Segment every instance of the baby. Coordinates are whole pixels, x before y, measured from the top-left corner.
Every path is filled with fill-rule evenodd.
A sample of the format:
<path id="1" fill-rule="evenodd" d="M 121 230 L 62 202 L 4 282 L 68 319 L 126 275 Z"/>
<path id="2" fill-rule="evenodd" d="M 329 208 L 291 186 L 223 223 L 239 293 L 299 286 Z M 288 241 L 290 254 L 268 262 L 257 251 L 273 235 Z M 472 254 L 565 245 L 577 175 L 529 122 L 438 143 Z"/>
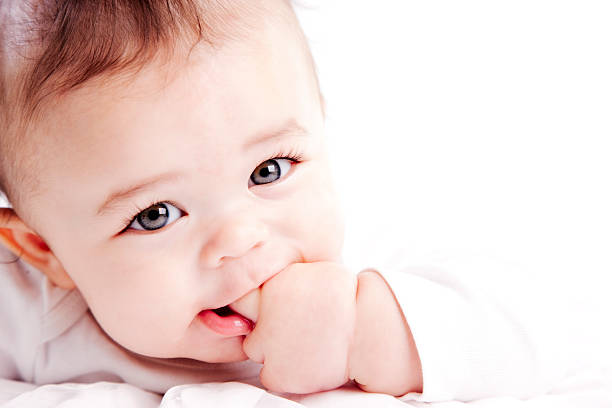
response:
<path id="1" fill-rule="evenodd" d="M 421 363 L 408 323 L 388 283 L 375 271 L 363 271 L 357 277 L 342 264 L 343 224 L 332 186 L 324 135 L 324 109 L 310 52 L 290 4 L 283 0 L 15 1 L 1 2 L 1 95 L 0 186 L 13 207 L 0 209 L 0 241 L 20 259 L 47 276 L 51 291 L 76 289 L 110 342 L 126 351 L 126 358 L 147 361 L 186 359 L 212 363 L 229 363 L 247 360 L 263 364 L 259 378 L 264 386 L 277 392 L 306 393 L 336 388 L 353 379 L 363 390 L 398 395 L 423 391 Z M 71 378 L 66 373 L 45 381 L 56 382 Z M 79 347 L 87 350 L 90 341 L 85 337 Z"/>

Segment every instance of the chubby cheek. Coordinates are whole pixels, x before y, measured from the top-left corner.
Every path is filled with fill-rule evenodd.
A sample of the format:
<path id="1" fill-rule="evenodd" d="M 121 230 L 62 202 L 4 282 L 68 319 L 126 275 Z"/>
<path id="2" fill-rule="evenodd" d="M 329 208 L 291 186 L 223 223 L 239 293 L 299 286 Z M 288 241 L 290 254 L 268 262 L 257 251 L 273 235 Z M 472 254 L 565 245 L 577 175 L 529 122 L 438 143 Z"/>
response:
<path id="1" fill-rule="evenodd" d="M 325 261 L 340 261 L 344 237 L 344 221 L 337 196 L 333 188 L 328 169 L 322 166 L 317 171 L 309 176 L 313 178 L 309 184 L 313 187 L 296 196 L 292 205 L 293 211 L 289 214 L 287 225 L 292 228 L 292 233 L 299 242 L 306 262 Z"/>
<path id="2" fill-rule="evenodd" d="M 169 271 L 179 271 L 182 265 L 167 265 L 168 261 L 158 258 L 146 262 L 125 259 L 116 255 L 111 263 L 98 263 L 95 270 L 87 270 L 88 277 L 76 276 L 75 281 L 88 304 L 92 313 L 105 332 L 119 344 L 137 353 L 159 357 L 171 356 L 175 351 L 179 341 L 189 323 L 185 311 L 190 309 L 185 302 L 188 297 L 184 289 L 180 287 L 181 279 L 170 279 Z"/>

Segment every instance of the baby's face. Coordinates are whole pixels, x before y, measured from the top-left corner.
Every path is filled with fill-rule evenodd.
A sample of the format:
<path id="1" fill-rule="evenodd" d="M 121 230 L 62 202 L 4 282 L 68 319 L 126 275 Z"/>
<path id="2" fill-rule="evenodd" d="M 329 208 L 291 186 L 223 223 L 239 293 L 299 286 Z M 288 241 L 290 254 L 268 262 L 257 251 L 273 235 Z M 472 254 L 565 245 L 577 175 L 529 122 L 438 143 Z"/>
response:
<path id="1" fill-rule="evenodd" d="M 104 87 L 93 84 L 67 95 L 33 136 L 39 138 L 40 192 L 26 206 L 34 227 L 46 241 L 85 298 L 98 322 L 115 341 L 135 352 L 156 357 L 184 357 L 213 362 L 245 360 L 241 346 L 244 334 L 218 334 L 202 321 L 200 312 L 225 306 L 258 289 L 261 284 L 291 263 L 330 260 L 338 262 L 344 233 L 333 189 L 324 145 L 322 113 L 316 83 L 309 60 L 289 28 L 271 24 L 264 39 L 230 43 L 215 51 L 202 47 L 195 48 L 188 66 L 150 64 L 128 85 Z"/>

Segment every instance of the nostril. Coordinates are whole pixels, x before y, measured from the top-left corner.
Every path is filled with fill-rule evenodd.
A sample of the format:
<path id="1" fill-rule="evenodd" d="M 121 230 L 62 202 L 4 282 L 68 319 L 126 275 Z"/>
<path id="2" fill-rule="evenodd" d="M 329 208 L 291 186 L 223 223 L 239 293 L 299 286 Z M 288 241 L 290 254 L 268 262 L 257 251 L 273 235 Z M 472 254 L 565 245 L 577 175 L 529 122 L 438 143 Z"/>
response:
<path id="1" fill-rule="evenodd" d="M 237 257 L 229 255 L 227 255 L 220 257 L 216 266 L 220 266 L 224 263 L 233 259 L 239 258 Z M 251 250 L 259 248 L 263 246 L 265 242 L 261 241 L 256 243 L 248 250 Z M 241 256 L 243 255 L 245 254 L 241 254 Z"/>
<path id="2" fill-rule="evenodd" d="M 213 231 L 211 236 L 202 249 L 201 258 L 202 262 L 209 268 L 216 268 L 220 267 L 225 263 L 241 258 L 246 255 L 250 251 L 264 246 L 268 238 L 269 234 L 268 227 L 259 222 L 254 222 L 252 218 L 246 219 L 240 216 L 224 219 L 217 231 Z"/>

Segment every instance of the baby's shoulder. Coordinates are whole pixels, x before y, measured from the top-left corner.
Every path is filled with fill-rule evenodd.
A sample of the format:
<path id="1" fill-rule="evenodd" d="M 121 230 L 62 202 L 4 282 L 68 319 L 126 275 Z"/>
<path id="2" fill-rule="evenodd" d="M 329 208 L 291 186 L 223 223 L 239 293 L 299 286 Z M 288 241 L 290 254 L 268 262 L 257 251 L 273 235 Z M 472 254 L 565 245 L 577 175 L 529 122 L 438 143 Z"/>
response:
<path id="1" fill-rule="evenodd" d="M 16 313 L 21 306 L 26 306 L 29 310 L 33 309 L 36 305 L 41 303 L 43 283 L 45 279 L 42 273 L 33 268 L 2 245 L 0 245 L 0 292 L 3 294 L 0 297 L 0 304 L 2 304 L 2 310 L 6 312 Z"/>
<path id="2" fill-rule="evenodd" d="M 14 255 L 4 246 L 0 245 L 0 365 L 7 369 L 13 367 L 13 371 L 7 372 L 0 370 L 0 376 L 8 378 L 19 378 L 31 381 L 34 377 L 33 369 L 41 345 L 52 341 L 62 334 L 87 312 L 87 307 L 79 292 L 65 290 L 52 285 L 44 274 Z"/>
<path id="3" fill-rule="evenodd" d="M 79 292 L 62 289 L 51 284 L 45 275 L 12 253 L 0 244 L 0 327 L 4 333 L 11 333 L 16 337 L 20 333 L 25 336 L 43 341 L 47 341 L 52 332 L 62 331 L 88 310 Z"/>

